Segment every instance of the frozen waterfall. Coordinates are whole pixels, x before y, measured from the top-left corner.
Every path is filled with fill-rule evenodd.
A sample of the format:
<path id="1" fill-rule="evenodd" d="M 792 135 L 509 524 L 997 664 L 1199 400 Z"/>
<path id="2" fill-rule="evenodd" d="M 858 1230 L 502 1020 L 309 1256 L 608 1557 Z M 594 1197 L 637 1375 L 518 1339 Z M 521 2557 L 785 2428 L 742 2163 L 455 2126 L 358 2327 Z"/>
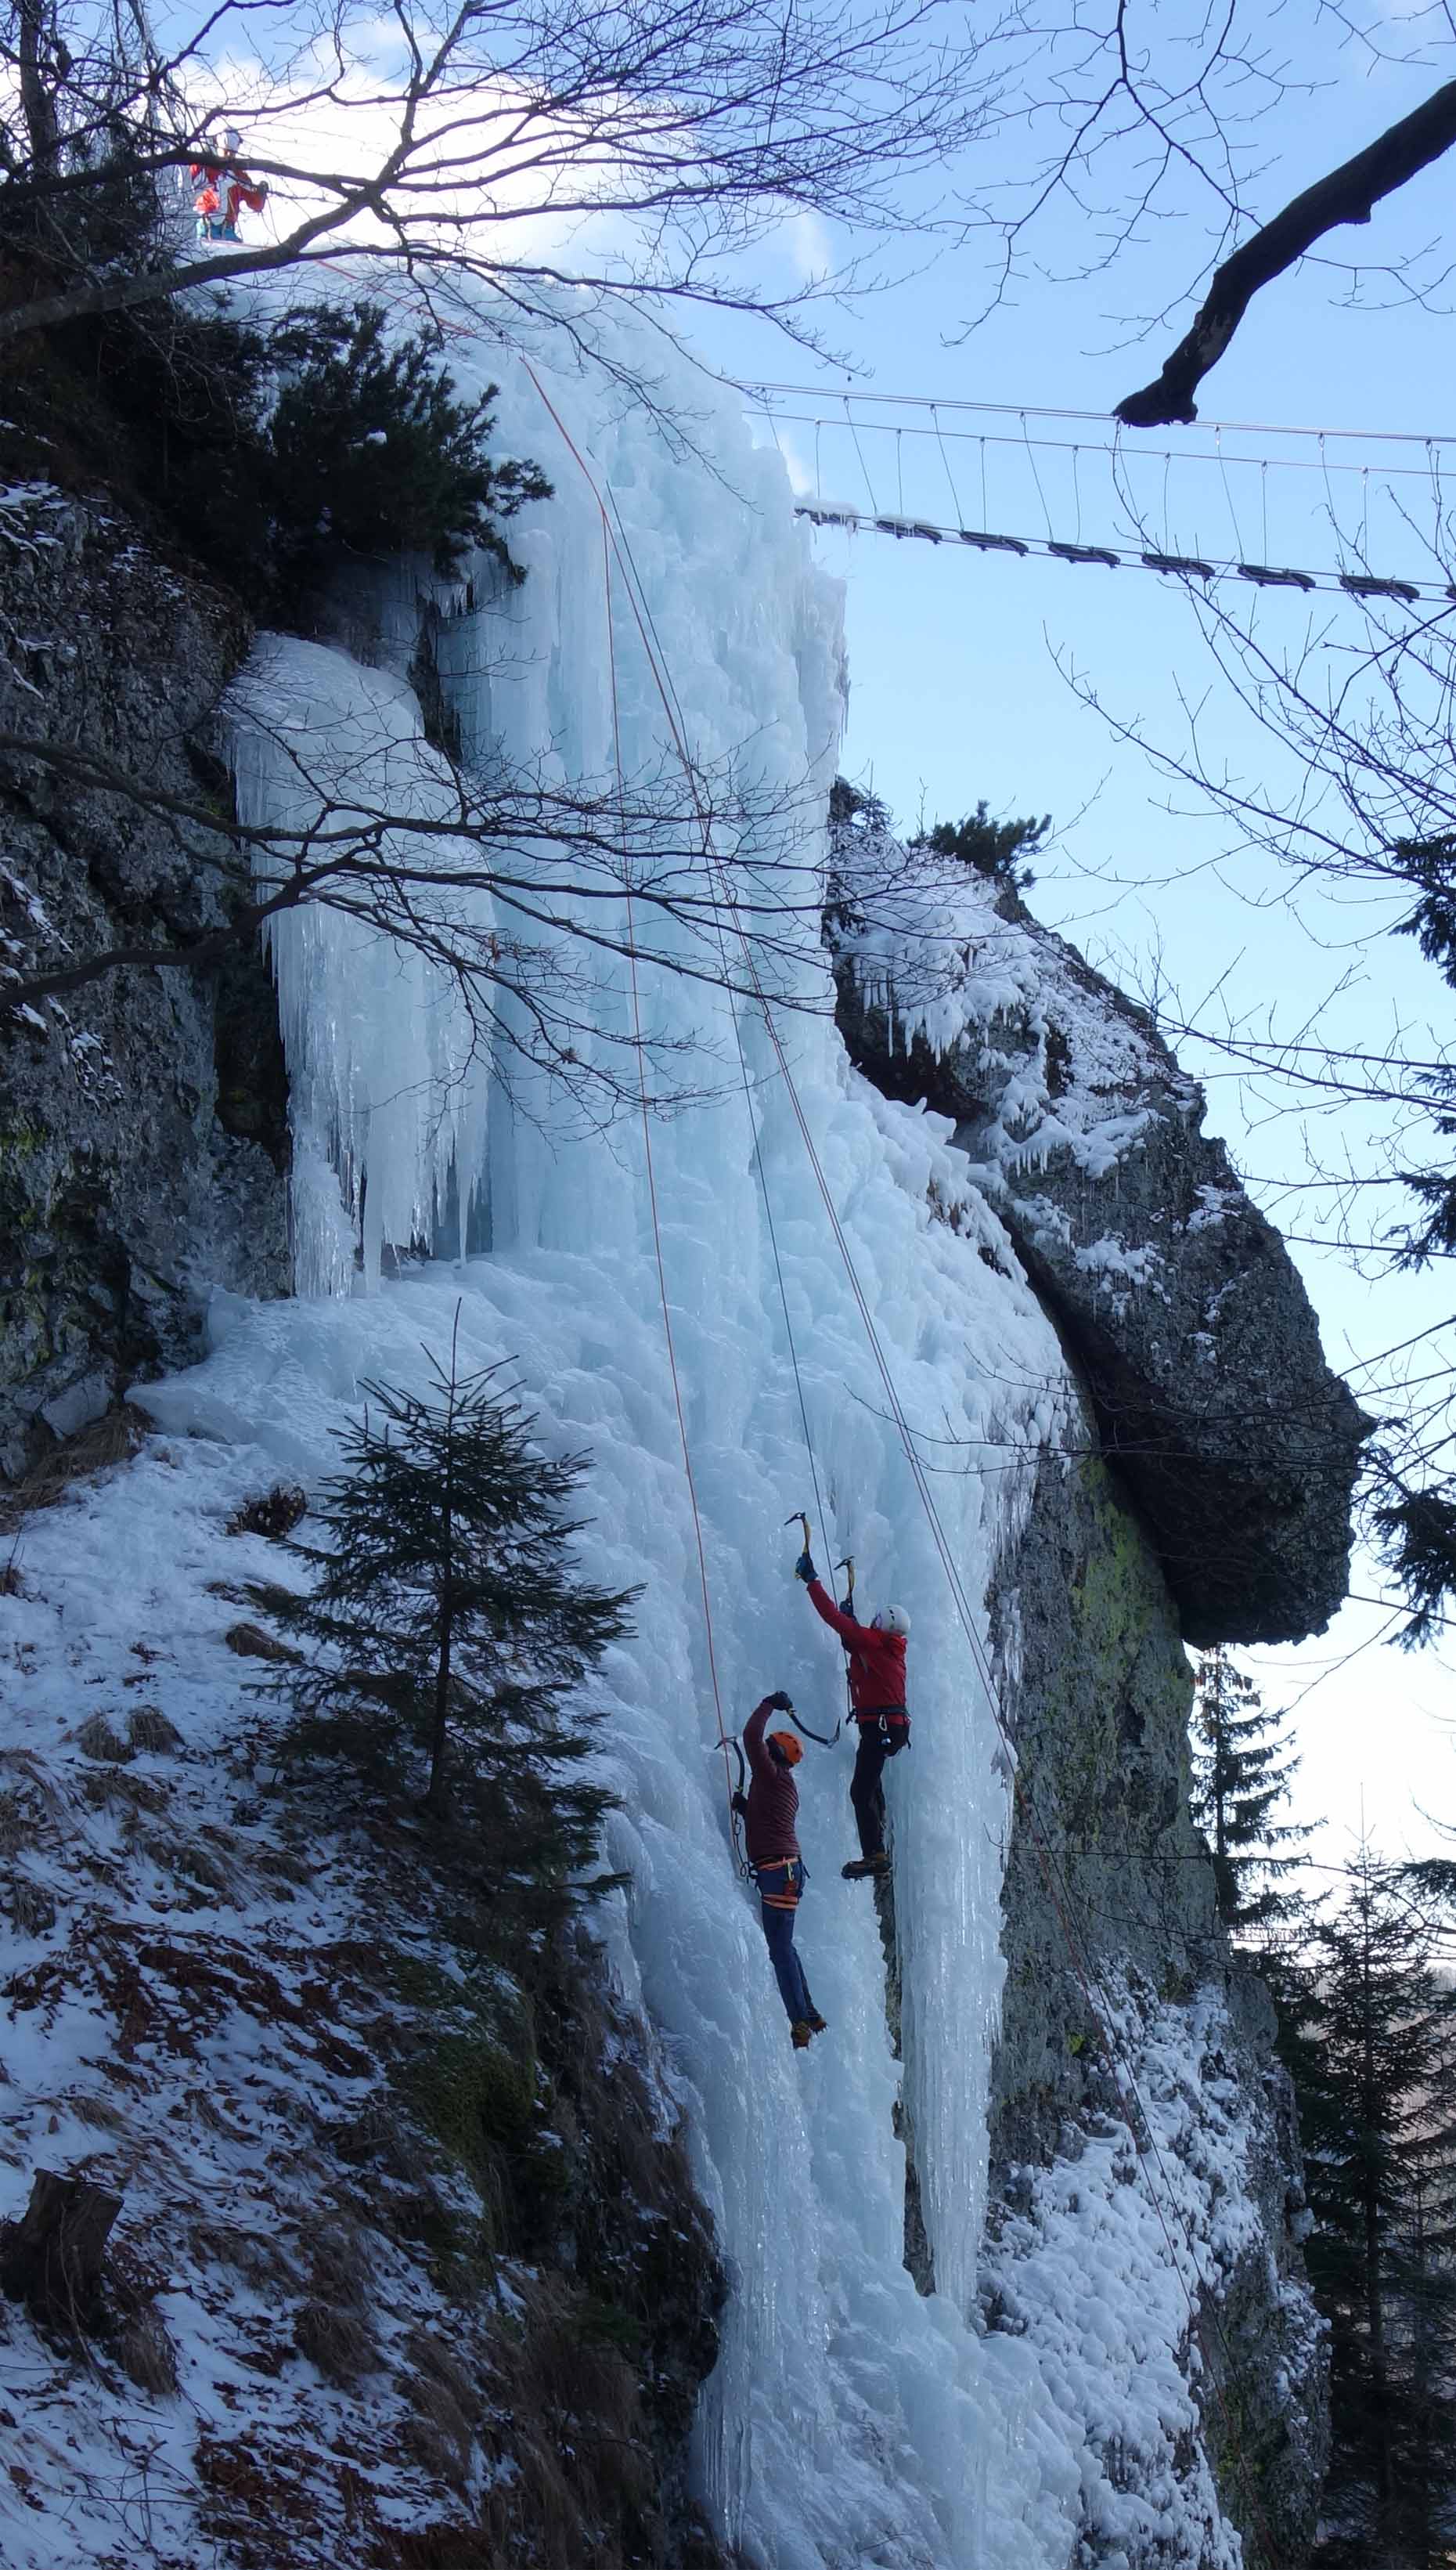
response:
<path id="1" fill-rule="evenodd" d="M 550 1439 L 592 1452 L 583 1567 L 609 1585 L 645 1582 L 634 1633 L 607 1660 L 609 1779 L 623 1799 L 608 1853 L 632 1886 L 601 1918 L 623 1983 L 661 2028 L 731 2282 L 721 2352 L 697 2421 L 698 2491 L 721 2533 L 770 2570 L 878 2563 L 900 2570 L 1061 2570 L 1090 2465 L 1076 2406 L 1028 2339 L 979 2335 L 971 2316 L 983 2201 L 988 2066 L 999 1995 L 998 1885 L 1009 1810 L 993 1729 L 761 1018 L 751 1002 L 659 968 L 643 973 L 642 1011 L 653 1036 L 688 1046 L 704 1095 L 654 1125 L 665 1273 L 705 1539 L 717 1657 L 730 1729 L 768 1687 L 787 1686 L 816 1729 L 833 1729 L 844 1664 L 793 1581 L 788 1511 L 814 1505 L 762 1190 L 771 1200 L 828 1520 L 816 1529 L 821 1568 L 853 1549 L 865 1612 L 891 1591 L 910 1610 L 913 1748 L 890 1773 L 906 2058 L 892 2055 L 883 1953 L 869 1888 L 843 1883 L 852 1743 L 808 1752 L 799 1776 L 808 1889 L 798 1939 L 829 2033 L 804 2057 L 791 2051 L 751 1894 L 733 1876 L 694 1546 L 662 1327 L 640 1131 L 628 1114 L 593 1134 L 546 1072 L 483 1056 L 449 986 L 369 929 L 315 911 L 283 919 L 272 940 L 296 1106 L 294 1218 L 303 1304 L 220 1311 L 208 1362 L 168 1390 L 174 1415 L 263 1444 L 290 1470 L 321 1475 L 362 1376 L 418 1380 L 460 1301 L 463 1362 L 506 1358 Z M 755 448 L 735 406 L 647 336 L 617 353 L 648 365 L 686 433 L 674 440 L 608 374 L 557 358 L 534 360 L 616 516 L 693 758 L 803 807 L 832 777 L 842 697 L 840 596 L 813 564 L 777 455 Z M 800 1098 L 908 1417 L 945 1446 L 935 1499 L 968 1595 L 978 1602 L 1028 1492 L 1016 1453 L 1056 1438 L 1067 1387 L 1056 1339 L 999 1236 L 937 1116 L 886 1102 L 850 1070 L 833 1026 L 827 965 L 806 951 L 778 1019 Z M 524 365 L 453 346 L 457 380 L 501 378 L 500 441 L 543 462 L 556 489 L 512 535 L 528 581 L 446 601 L 438 662 L 467 758 L 563 783 L 606 774 L 614 757 L 601 515 Z M 372 665 L 327 646 L 265 637 L 232 699 L 232 747 L 244 819 L 308 829 L 322 784 L 341 810 L 447 816 L 453 788 L 405 678 L 413 609 L 381 587 Z M 672 752 L 667 719 L 622 583 L 612 599 L 623 769 L 657 772 Z M 937 2291 L 922 2297 L 906 2268 L 903 2091 Z M 619 1047 L 630 1018 L 624 963 L 607 953 L 596 960 L 603 1037 Z M 436 1261 L 376 1285 L 383 1246 L 426 1236 Z M 735 1049 L 734 1011 L 755 1100 L 763 1183 Z"/>

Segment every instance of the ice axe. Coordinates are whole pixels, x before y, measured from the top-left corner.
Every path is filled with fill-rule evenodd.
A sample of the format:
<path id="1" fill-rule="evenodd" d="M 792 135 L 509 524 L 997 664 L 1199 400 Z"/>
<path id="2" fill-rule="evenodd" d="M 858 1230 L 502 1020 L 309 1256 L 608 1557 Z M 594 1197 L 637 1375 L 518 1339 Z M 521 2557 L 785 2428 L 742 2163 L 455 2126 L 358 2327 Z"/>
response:
<path id="1" fill-rule="evenodd" d="M 798 1714 L 791 1709 L 788 1717 L 800 1733 L 820 1745 L 833 1746 L 839 1740 L 843 1719 L 837 1721 L 834 1735 L 823 1735 L 807 1726 Z M 807 1511 L 794 1511 L 785 1520 L 786 1524 L 799 1522 L 803 1535 L 803 1553 L 807 1556 L 812 1553 L 812 1521 Z"/>
<path id="2" fill-rule="evenodd" d="M 737 1735 L 721 1735 L 708 1755 L 713 1758 L 720 1752 L 731 1751 L 737 1764 L 737 1791 L 741 1794 L 745 1789 L 747 1780 L 745 1759 L 741 1741 Z"/>

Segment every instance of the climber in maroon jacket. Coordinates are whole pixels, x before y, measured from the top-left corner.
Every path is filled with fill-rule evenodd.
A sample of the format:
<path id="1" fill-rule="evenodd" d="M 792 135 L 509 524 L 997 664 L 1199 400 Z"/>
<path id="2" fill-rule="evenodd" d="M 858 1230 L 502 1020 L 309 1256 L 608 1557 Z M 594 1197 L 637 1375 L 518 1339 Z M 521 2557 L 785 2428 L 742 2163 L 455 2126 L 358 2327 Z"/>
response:
<path id="1" fill-rule="evenodd" d="M 794 1565 L 818 1614 L 839 1635 L 849 1655 L 851 1710 L 859 1730 L 859 1746 L 850 1793 L 860 1838 L 861 1858 L 841 1869 L 846 1879 L 873 1877 L 888 1872 L 891 1860 L 885 1848 L 885 1803 L 882 1779 L 886 1761 L 910 1743 L 910 1724 L 906 1700 L 906 1668 L 909 1619 L 899 1606 L 884 1607 L 865 1626 L 838 1607 L 819 1581 L 811 1555 L 806 1549 Z"/>
<path id="2" fill-rule="evenodd" d="M 791 1730 L 778 1730 L 764 1737 L 768 1716 L 773 1711 L 792 1712 L 791 1698 L 781 1691 L 762 1700 L 744 1727 L 741 1740 L 751 1777 L 748 1796 L 734 1795 L 734 1808 L 744 1817 L 747 1855 L 760 1896 L 762 1923 L 778 1984 L 789 2017 L 794 2048 L 806 2049 L 813 2035 L 825 2031 L 826 2021 L 815 2008 L 794 1942 L 795 1918 L 805 1877 L 797 1836 L 798 1791 L 792 1773 L 802 1756 L 802 1744 Z"/>

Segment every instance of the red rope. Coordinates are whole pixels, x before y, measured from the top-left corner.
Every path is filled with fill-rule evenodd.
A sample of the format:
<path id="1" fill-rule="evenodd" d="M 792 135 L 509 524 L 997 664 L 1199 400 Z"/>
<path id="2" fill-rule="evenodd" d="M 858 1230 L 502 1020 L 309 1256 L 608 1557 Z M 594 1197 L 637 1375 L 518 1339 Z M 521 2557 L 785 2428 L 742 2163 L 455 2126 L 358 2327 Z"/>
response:
<path id="1" fill-rule="evenodd" d="M 664 1335 L 697 1551 L 709 1673 L 723 1758 L 733 1843 L 741 1867 L 743 1861 L 737 1819 L 732 1806 L 733 1787 L 717 1668 L 705 1547 L 676 1359 L 663 1256 L 648 1102 L 645 1055 L 642 1034 L 629 859 L 623 843 L 623 867 L 627 947 L 644 1158 Z M 610 538 L 605 510 L 601 508 L 605 607 L 614 757 L 619 799 L 625 795 L 613 630 Z"/>

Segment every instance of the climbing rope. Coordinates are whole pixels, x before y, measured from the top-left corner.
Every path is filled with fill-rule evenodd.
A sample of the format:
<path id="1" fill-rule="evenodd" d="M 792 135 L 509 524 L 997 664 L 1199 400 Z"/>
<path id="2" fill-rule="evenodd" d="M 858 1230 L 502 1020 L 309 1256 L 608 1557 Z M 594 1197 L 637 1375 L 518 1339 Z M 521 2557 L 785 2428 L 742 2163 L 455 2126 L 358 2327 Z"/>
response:
<path id="1" fill-rule="evenodd" d="M 746 1876 L 747 1862 L 737 1813 L 717 1665 L 705 1545 L 680 1384 L 665 1275 L 652 1146 L 632 905 L 630 858 L 624 828 L 622 853 L 628 961 L 645 1168 L 664 1336 L 696 1545 L 708 1665 L 719 1740 L 722 1744 L 731 1837 L 738 1871 Z M 614 760 L 619 806 L 625 799 L 612 617 L 611 545 L 604 508 L 601 512 L 604 584 Z"/>
<path id="2" fill-rule="evenodd" d="M 1195 2285 L 1201 2286 L 1197 2245 L 1187 2217 L 1182 2214 L 1130 2058 L 1109 2006 L 1094 1993 L 1095 1969 L 1070 1914 L 1073 1908 L 1014 1752 L 994 1682 L 956 1564 L 854 1260 L 731 886 L 726 884 L 686 745 L 685 729 L 642 610 L 624 531 L 618 539 L 594 477 L 528 359 L 522 364 L 596 501 L 602 532 L 614 748 L 619 796 L 625 797 L 611 611 L 611 561 L 616 552 L 626 596 L 702 831 L 704 858 L 734 919 L 746 970 L 922 1508 L 946 1577 L 955 1611 L 1006 1757 L 1015 1807 L 1022 1816 L 1089 2016 L 1098 2029 L 1113 2083 L 1172 2268 L 1188 2307 L 1191 2337 L 1200 2348 L 1231 2451 L 1237 2456 L 1249 2505 L 1270 2570 L 1278 2560 L 1218 2373 L 1204 2347 L 1204 2324 L 1148 2163 L 1155 2165 L 1188 2249 Z M 671 1329 L 652 1152 L 628 858 L 623 844 L 628 960 L 649 1202 L 665 1338 L 697 1548 L 710 1675 L 736 1852 L 742 1865 L 715 1654 L 705 1548 Z M 1216 2310 L 1210 2315 L 1225 2357 L 1233 2359 Z M 785 1292 L 785 1319 L 797 1381 L 799 1372 Z"/>
<path id="3" fill-rule="evenodd" d="M 752 1143 L 752 1162 L 757 1168 L 805 1447 L 816 1505 L 816 1522 L 825 1523 L 826 1519 L 806 1396 L 789 1305 L 777 1229 L 739 1015 L 735 1006 L 731 1016 Z M 680 756 L 686 768 L 685 717 L 647 596 L 637 573 L 626 531 L 609 486 L 605 495 L 614 523 L 612 536 L 651 669 L 668 710 Z M 717 883 L 718 911 L 714 923 L 724 987 L 731 988 L 722 906 L 725 897 L 721 871 L 711 841 L 711 833 L 694 791 L 695 812 L 702 830 L 704 860 Z M 840 1736 L 842 1720 L 829 1738 L 810 1729 L 794 1714 L 795 1727 L 820 1745 L 833 1746 Z"/>

